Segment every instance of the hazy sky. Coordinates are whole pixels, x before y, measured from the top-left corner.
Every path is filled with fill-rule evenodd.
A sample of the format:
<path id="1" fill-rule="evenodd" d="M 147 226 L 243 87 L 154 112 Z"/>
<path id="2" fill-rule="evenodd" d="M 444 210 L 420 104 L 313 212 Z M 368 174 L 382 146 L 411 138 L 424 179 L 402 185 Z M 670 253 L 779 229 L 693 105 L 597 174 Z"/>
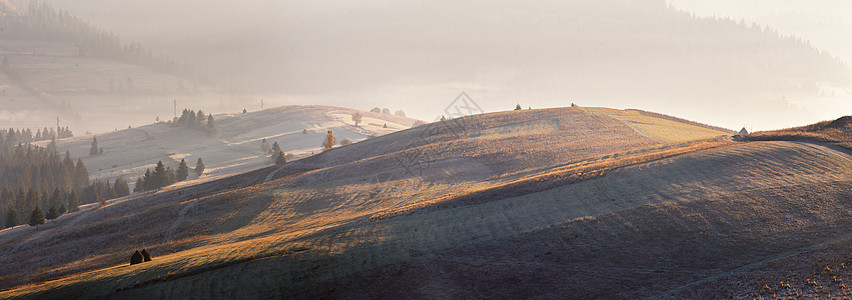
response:
<path id="1" fill-rule="evenodd" d="M 649 69 L 656 65 L 645 62 L 649 57 L 663 60 L 667 57 L 629 51 L 640 41 L 608 41 L 606 29 L 588 29 L 598 35 L 587 38 L 577 34 L 565 40 L 562 33 L 590 24 L 618 24 L 620 16 L 605 11 L 595 1 L 542 1 L 531 3 L 511 1 L 282 1 L 248 0 L 239 2 L 219 0 L 53 0 L 55 4 L 119 34 L 125 40 L 139 41 L 156 51 L 187 61 L 215 73 L 221 80 L 263 93 L 271 105 L 319 103 L 366 109 L 376 106 L 403 109 L 411 116 L 432 121 L 459 92 L 465 91 L 487 111 L 510 109 L 515 103 L 536 108 L 566 106 L 575 101 L 582 105 L 648 109 L 735 129 L 745 125 L 760 129 L 791 126 L 840 116 L 836 111 L 852 111 L 849 89 L 831 89 L 832 98 L 819 100 L 768 89 L 764 97 L 745 104 L 755 95 L 725 96 L 709 104 L 707 95 L 694 98 L 672 78 L 660 78 L 659 84 L 643 85 L 641 93 L 632 93 L 629 78 L 665 74 L 665 69 L 646 74 L 635 69 Z M 783 33 L 796 34 L 818 46 L 852 62 L 852 44 L 849 40 L 852 4 L 842 1 L 801 1 L 785 0 L 735 1 L 671 0 L 672 4 L 701 16 L 726 15 L 778 28 Z M 649 4 L 664 5 L 664 1 L 626 2 L 640 19 Z M 565 53 L 591 53 L 589 57 L 613 57 L 621 63 L 566 57 Z M 714 82 L 709 85 L 719 90 L 731 90 L 730 86 Z M 602 14 L 612 19 L 584 20 Z M 630 58 L 644 61 L 632 66 Z M 730 105 L 744 108 L 732 113 Z M 600 49 L 623 44 L 615 49 Z M 672 65 L 672 60 L 659 65 Z"/>

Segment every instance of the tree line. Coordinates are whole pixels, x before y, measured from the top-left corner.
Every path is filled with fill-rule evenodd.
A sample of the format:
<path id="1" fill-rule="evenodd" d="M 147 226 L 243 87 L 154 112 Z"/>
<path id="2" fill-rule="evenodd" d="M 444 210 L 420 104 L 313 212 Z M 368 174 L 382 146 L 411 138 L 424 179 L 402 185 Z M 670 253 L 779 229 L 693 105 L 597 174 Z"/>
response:
<path id="1" fill-rule="evenodd" d="M 166 167 L 162 161 L 159 161 L 152 172 L 151 169 L 147 169 L 145 174 L 137 179 L 134 189 L 134 192 L 141 192 L 160 189 L 161 188 L 179 182 L 186 180 L 188 177 L 190 169 L 185 160 L 182 158 L 176 170 L 170 167 Z M 198 158 L 196 165 L 192 170 L 197 176 L 201 176 L 206 168 L 202 158 Z"/>
<path id="2" fill-rule="evenodd" d="M 64 156 L 57 154 L 55 140 L 46 147 L 38 147 L 31 144 L 18 142 L 17 131 L 5 131 L 0 136 L 0 220 L 6 227 L 18 225 L 26 221 L 26 217 L 39 214 L 46 209 L 48 220 L 68 211 L 75 211 L 79 205 L 97 202 L 103 203 L 107 200 L 128 195 L 129 191 L 127 183 L 122 177 L 112 182 L 99 180 L 91 181 L 86 166 L 79 157 L 75 162 L 67 150 Z"/>
<path id="3" fill-rule="evenodd" d="M 26 143 L 42 141 L 60 138 L 74 137 L 72 131 L 66 126 L 65 128 L 59 127 L 58 129 L 58 133 L 52 128 L 45 127 L 44 129 L 38 129 L 34 135 L 30 128 L 20 129 L 10 128 L 8 129 L 0 129 L 1 138 L 9 139 L 10 138 L 14 139 L 13 144 L 18 142 L 22 143 Z"/>

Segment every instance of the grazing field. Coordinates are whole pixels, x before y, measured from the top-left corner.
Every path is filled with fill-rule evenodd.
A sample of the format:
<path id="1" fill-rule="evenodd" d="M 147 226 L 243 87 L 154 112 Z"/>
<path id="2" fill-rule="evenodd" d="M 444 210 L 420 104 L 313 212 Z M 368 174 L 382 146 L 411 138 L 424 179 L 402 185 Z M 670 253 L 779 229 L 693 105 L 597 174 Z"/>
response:
<path id="1" fill-rule="evenodd" d="M 66 216 L 40 230 L 0 232 L 0 262 L 12 266 L 0 275 L 4 285 L 0 297 L 56 297 L 175 298 L 316 297 L 447 298 L 623 298 L 707 295 L 726 298 L 724 277 L 748 266 L 771 268 L 767 261 L 852 234 L 852 157 L 842 148 L 796 141 L 734 142 L 724 132 L 646 114 L 591 108 L 564 108 L 493 113 L 425 125 L 366 140 L 289 163 L 282 168 L 270 167 L 242 175 L 124 200 L 90 212 Z M 125 263 L 134 248 L 153 249 L 154 261 L 132 266 Z M 411 174 L 412 164 L 422 166 L 417 174 Z M 26 259 L 31 251 L 44 260 Z M 62 253 L 70 244 L 75 253 Z M 34 265 L 31 269 L 13 266 Z"/>

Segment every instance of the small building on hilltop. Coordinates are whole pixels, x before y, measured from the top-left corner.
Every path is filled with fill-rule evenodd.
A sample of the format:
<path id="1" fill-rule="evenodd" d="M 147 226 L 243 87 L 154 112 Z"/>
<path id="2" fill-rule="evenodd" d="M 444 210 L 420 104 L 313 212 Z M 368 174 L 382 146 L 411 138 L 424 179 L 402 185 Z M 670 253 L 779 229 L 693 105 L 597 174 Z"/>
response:
<path id="1" fill-rule="evenodd" d="M 743 135 L 749 135 L 749 133 L 744 126 L 738 133 L 738 134 Z"/>

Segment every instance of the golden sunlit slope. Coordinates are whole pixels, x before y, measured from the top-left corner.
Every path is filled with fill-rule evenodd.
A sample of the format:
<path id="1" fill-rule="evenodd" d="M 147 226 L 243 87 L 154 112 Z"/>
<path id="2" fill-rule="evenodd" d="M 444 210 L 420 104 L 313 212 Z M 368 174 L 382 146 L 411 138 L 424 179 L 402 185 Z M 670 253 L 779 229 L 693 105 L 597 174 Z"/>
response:
<path id="1" fill-rule="evenodd" d="M 848 198 L 852 193 L 852 164 L 848 153 L 822 145 L 791 142 L 735 143 L 723 137 L 672 143 L 645 137 L 619 119 L 575 108 L 505 112 L 467 117 L 464 130 L 430 134 L 426 140 L 412 146 L 412 140 L 435 127 L 423 126 L 371 139 L 275 168 L 114 204 L 87 214 L 60 219 L 54 227 L 0 235 L 3 262 L 47 260 L 35 269 L 16 268 L 2 276 L 4 281 L 33 276 L 36 283 L 0 293 L 0 297 L 72 296 L 241 298 L 246 297 L 304 297 L 358 295 L 369 297 L 559 297 L 631 298 L 656 295 L 716 274 L 835 237 L 852 228 Z M 409 151 L 418 151 L 431 165 L 419 176 L 405 175 L 398 159 Z M 133 266 L 123 264 L 135 248 L 154 249 L 155 261 Z M 104 252 L 85 246 L 103 244 L 106 238 L 114 245 Z M 61 253 L 67 244 L 78 246 L 78 253 Z M 260 185 L 264 178 L 281 178 Z"/>

